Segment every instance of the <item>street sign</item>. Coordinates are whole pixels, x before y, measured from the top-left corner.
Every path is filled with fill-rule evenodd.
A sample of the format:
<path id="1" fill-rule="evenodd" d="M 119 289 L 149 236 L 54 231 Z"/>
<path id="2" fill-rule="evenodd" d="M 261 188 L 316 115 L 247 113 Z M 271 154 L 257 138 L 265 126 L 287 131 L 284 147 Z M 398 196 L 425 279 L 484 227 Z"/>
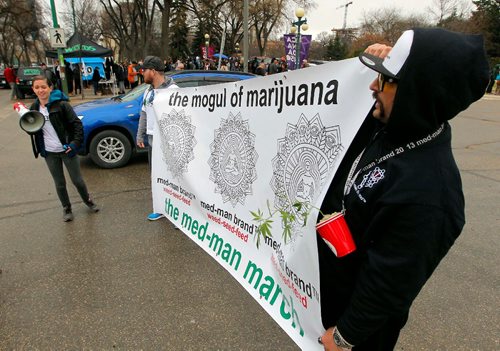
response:
<path id="1" fill-rule="evenodd" d="M 65 36 L 64 29 L 60 28 L 49 28 L 50 36 L 50 41 L 52 48 L 66 48 L 66 41 Z"/>

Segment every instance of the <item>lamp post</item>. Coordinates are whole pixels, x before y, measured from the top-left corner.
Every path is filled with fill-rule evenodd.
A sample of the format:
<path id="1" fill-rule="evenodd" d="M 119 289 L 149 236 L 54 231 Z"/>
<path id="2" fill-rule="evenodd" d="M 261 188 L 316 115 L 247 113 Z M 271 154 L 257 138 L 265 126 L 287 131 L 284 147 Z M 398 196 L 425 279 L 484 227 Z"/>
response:
<path id="1" fill-rule="evenodd" d="M 241 65 L 241 53 L 239 44 L 238 41 L 235 45 L 235 50 L 236 58 L 238 61 L 238 69 L 236 70 L 241 70 L 240 63 Z M 233 67 L 237 67 L 235 66 L 233 65 Z"/>
<path id="2" fill-rule="evenodd" d="M 293 34 L 297 33 L 296 36 L 296 50 L 295 69 L 300 69 L 300 62 L 301 40 L 301 29 L 305 32 L 308 28 L 307 19 L 302 19 L 305 14 L 304 8 L 297 8 L 295 12 L 295 16 L 299 19 L 296 21 L 292 22 L 291 33 Z"/>
<path id="3" fill-rule="evenodd" d="M 205 59 L 207 59 L 208 61 L 209 55 L 209 39 L 210 37 L 208 33 L 204 35 L 205 41 L 205 50 L 206 48 L 205 55 Z"/>

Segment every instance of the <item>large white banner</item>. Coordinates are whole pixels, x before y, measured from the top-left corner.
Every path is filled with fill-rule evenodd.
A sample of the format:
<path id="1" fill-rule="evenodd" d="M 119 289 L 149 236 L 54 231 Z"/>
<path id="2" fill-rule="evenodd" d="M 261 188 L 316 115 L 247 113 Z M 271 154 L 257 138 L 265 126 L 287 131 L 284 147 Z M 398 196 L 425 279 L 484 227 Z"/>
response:
<path id="1" fill-rule="evenodd" d="M 301 219 L 283 224 L 279 211 L 270 218 L 272 237 L 259 237 L 256 222 L 251 212 L 261 211 L 265 219 L 278 208 L 285 216 L 297 214 L 296 203 L 320 206 L 340 161 L 373 103 L 368 86 L 375 74 L 363 66 L 357 58 L 294 71 L 232 83 L 203 87 L 157 91 L 154 108 L 158 117 L 154 137 L 152 175 L 153 204 L 155 212 L 163 213 L 190 238 L 221 264 L 257 301 L 303 350 L 322 350 L 316 339 L 324 332 L 320 315 L 320 291 L 315 226 L 318 211 L 313 208 L 305 225 Z"/>

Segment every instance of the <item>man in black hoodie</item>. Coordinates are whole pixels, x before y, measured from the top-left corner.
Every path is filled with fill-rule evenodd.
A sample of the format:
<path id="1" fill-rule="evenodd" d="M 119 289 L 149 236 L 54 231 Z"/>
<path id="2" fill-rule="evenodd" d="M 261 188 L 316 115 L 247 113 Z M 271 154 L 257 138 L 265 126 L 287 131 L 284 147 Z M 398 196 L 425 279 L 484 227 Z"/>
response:
<path id="1" fill-rule="evenodd" d="M 322 211 L 328 213 L 344 210 L 345 218 L 357 247 L 357 251 L 338 259 L 322 240 L 318 240 L 320 267 L 322 318 L 326 331 L 318 340 L 329 350 L 392 350 L 396 344 L 400 330 L 406 323 L 411 304 L 427 280 L 458 237 L 465 223 L 463 194 L 460 175 L 451 151 L 451 128 L 447 122 L 483 95 L 488 82 L 488 67 L 481 36 L 460 34 L 440 29 L 414 29 L 403 34 L 393 48 L 377 44 L 371 46 L 359 57 L 362 63 L 380 74 L 370 85 L 375 101 L 371 116 L 366 120 L 341 164 L 322 206 Z"/>

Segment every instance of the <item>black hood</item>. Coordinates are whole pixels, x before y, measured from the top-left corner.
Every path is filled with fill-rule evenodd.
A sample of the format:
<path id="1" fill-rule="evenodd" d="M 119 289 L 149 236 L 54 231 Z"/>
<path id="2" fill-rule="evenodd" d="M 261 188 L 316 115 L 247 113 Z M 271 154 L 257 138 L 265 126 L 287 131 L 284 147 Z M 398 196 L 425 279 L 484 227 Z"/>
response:
<path id="1" fill-rule="evenodd" d="M 408 140 L 424 136 L 434 131 L 444 122 L 451 119 L 464 110 L 472 103 L 482 97 L 484 93 L 489 80 L 489 70 L 484 48 L 482 36 L 457 33 L 441 29 L 414 29 L 414 36 L 409 55 L 399 73 L 399 82 L 392 111 L 386 129 L 389 137 L 394 140 Z"/>

